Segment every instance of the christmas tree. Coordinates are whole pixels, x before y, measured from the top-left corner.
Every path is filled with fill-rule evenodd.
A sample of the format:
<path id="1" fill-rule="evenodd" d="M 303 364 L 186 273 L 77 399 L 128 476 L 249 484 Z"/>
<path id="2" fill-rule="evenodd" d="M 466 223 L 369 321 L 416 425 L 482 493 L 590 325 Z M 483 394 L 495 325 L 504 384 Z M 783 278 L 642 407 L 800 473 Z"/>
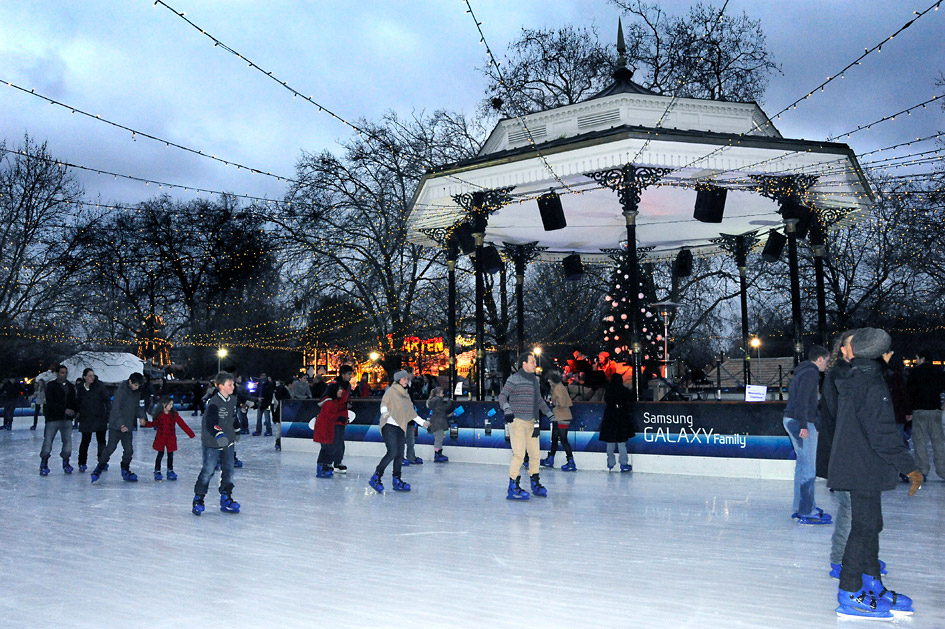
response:
<path id="1" fill-rule="evenodd" d="M 660 363 L 663 359 L 663 327 L 659 314 L 650 307 L 650 300 L 644 287 L 652 281 L 651 276 L 644 265 L 640 265 L 638 272 L 639 284 L 635 287 L 631 287 L 628 257 L 622 254 L 617 260 L 609 293 L 604 297 L 608 304 L 604 318 L 604 342 L 614 361 L 632 364 L 631 342 L 632 332 L 631 290 L 636 290 L 640 309 L 640 328 L 638 336 L 641 347 L 640 361 L 643 368 L 642 378 L 655 377 L 659 372 Z"/>

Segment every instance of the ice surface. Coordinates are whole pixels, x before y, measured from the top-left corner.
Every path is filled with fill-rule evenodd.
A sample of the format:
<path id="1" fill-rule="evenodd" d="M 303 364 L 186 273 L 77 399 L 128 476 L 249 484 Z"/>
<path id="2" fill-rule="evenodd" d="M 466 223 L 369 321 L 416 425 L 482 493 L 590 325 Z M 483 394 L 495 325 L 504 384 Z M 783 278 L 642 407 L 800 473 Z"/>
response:
<path id="1" fill-rule="evenodd" d="M 407 467 L 402 475 L 414 491 L 402 494 L 389 490 L 379 496 L 366 486 L 377 459 L 348 456 L 349 474 L 316 480 L 314 454 L 274 451 L 272 438 L 244 436 L 237 449 L 246 466 L 237 471 L 234 496 L 244 509 L 237 515 L 220 513 L 216 493 L 210 493 L 203 517 L 190 514 L 193 483 L 199 467 L 199 441 L 180 436 L 175 465 L 180 481 L 153 482 L 152 431 L 142 428 L 135 437 L 137 484 L 121 482 L 118 449 L 100 483 L 91 486 L 88 473 L 64 476 L 54 447 L 49 478 L 37 474 L 43 429 L 28 431 L 29 418 L 17 418 L 13 432 L 0 431 L 0 627 L 19 627 L 549 627 L 821 627 L 839 624 L 834 611 L 838 582 L 827 575 L 831 526 L 802 527 L 789 518 L 792 482 L 646 474 L 618 474 L 580 468 L 577 473 L 541 470 L 550 497 L 521 503 L 506 500 L 506 467 L 455 462 Z M 886 585 L 914 597 L 917 613 L 900 624 L 941 629 L 945 624 L 943 522 L 945 518 L 945 483 L 931 480 L 914 499 L 907 498 L 904 486 L 885 494 L 880 556 L 890 565 Z M 822 484 L 817 487 L 819 505 L 833 513 L 835 504 Z M 78 433 L 74 433 L 73 467 L 77 465 Z M 433 458 L 429 447 L 418 447 L 419 456 Z"/>

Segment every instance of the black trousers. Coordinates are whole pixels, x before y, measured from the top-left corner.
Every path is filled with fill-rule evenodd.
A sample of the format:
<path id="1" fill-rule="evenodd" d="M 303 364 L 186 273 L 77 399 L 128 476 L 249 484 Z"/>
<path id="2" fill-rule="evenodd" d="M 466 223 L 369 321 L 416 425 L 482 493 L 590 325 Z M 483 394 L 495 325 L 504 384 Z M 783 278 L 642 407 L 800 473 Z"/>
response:
<path id="1" fill-rule="evenodd" d="M 111 456 L 117 448 L 119 443 L 121 443 L 123 452 L 121 462 L 121 469 L 128 469 L 133 456 L 133 438 L 134 432 L 131 430 L 124 432 L 114 429 L 109 429 L 107 444 L 105 451 L 99 455 L 98 465 L 103 466 L 108 463 Z"/>
<path id="2" fill-rule="evenodd" d="M 93 432 L 82 432 L 80 444 L 78 461 L 79 465 L 87 465 L 88 452 L 93 433 L 97 440 L 97 459 L 101 457 L 106 448 L 106 429 Z"/>
<path id="3" fill-rule="evenodd" d="M 157 452 L 156 456 L 155 465 L 155 471 L 160 471 L 163 458 L 164 454 L 163 450 Z M 174 452 L 170 451 L 167 454 L 167 471 L 173 471 Z"/>
<path id="4" fill-rule="evenodd" d="M 382 477 L 388 465 L 393 461 L 393 477 L 400 477 L 404 455 L 406 437 L 406 433 L 398 426 L 391 424 L 385 424 L 381 430 L 387 451 L 377 466 L 376 471 L 378 477 Z"/>
<path id="5" fill-rule="evenodd" d="M 881 497 L 881 491 L 850 491 L 851 505 L 851 526 L 843 557 L 840 578 L 840 589 L 853 592 L 859 591 L 862 586 L 862 575 L 866 574 L 879 578 L 880 570 L 878 557 L 879 549 L 879 534 L 883 528 Z"/>
<path id="6" fill-rule="evenodd" d="M 560 429 L 557 423 L 552 423 L 551 443 L 549 453 L 552 457 L 557 453 L 559 439 L 569 461 L 573 458 L 573 452 L 568 439 L 568 429 Z"/>

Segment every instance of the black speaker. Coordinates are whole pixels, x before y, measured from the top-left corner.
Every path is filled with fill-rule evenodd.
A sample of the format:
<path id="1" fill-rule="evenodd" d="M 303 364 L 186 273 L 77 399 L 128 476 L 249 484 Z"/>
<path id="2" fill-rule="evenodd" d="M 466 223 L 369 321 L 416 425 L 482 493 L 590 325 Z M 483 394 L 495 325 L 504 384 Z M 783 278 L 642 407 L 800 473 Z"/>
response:
<path id="1" fill-rule="evenodd" d="M 500 271 L 505 266 L 498 251 L 495 246 L 490 245 L 483 248 L 482 253 L 482 268 L 485 273 L 494 274 Z"/>
<path id="2" fill-rule="evenodd" d="M 464 255 L 471 255 L 475 250 L 475 240 L 473 237 L 472 224 L 465 222 L 455 227 L 452 233 Z"/>
<path id="3" fill-rule="evenodd" d="M 567 225 L 560 198 L 558 194 L 553 191 L 542 195 L 538 199 L 538 205 L 543 225 L 545 231 L 550 231 L 562 229 Z"/>
<path id="4" fill-rule="evenodd" d="M 584 272 L 583 265 L 579 254 L 573 254 L 566 257 L 562 260 L 564 270 L 565 278 L 570 281 L 579 281 L 583 276 Z"/>
<path id="5" fill-rule="evenodd" d="M 714 186 L 701 186 L 697 188 L 697 193 L 693 217 L 695 220 L 706 223 L 721 223 L 723 219 L 723 214 L 727 192 L 726 188 Z"/>
<path id="6" fill-rule="evenodd" d="M 793 200 L 785 200 L 781 206 L 781 213 L 784 219 L 797 219 L 796 232 L 798 239 L 805 239 L 809 232 L 813 216 L 813 212 L 805 206 Z"/>
<path id="7" fill-rule="evenodd" d="M 673 263 L 672 270 L 673 275 L 677 277 L 687 277 L 691 275 L 692 271 L 693 256 L 691 250 L 684 248 L 678 254 Z"/>
<path id="8" fill-rule="evenodd" d="M 818 217 L 814 215 L 810 223 L 809 242 L 811 246 L 824 245 L 825 243 L 825 234 L 823 226 Z"/>
<path id="9" fill-rule="evenodd" d="M 768 263 L 777 261 L 780 257 L 787 240 L 786 236 L 777 231 L 773 230 L 769 234 L 768 239 L 762 253 L 762 259 Z"/>

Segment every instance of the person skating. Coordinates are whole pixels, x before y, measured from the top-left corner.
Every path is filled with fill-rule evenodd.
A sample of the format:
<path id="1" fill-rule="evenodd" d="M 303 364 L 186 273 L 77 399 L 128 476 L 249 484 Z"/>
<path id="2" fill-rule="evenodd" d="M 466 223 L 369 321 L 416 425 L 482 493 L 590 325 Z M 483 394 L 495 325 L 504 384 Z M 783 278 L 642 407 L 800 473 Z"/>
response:
<path id="1" fill-rule="evenodd" d="M 789 385 L 789 397 L 783 418 L 783 425 L 790 438 L 796 457 L 792 516 L 802 524 L 824 525 L 833 523 L 831 516 L 816 506 L 815 499 L 817 440 L 818 442 L 820 373 L 826 369 L 830 354 L 824 347 L 814 345 L 808 352 L 808 360 L 801 362 L 794 370 L 794 376 Z"/>
<path id="2" fill-rule="evenodd" d="M 912 369 L 907 382 L 907 386 L 913 406 L 912 423 L 912 436 L 916 462 L 921 473 L 926 477 L 932 471 L 928 455 L 928 443 L 932 445 L 934 466 L 939 477 L 945 479 L 945 433 L 942 422 L 942 394 L 945 390 L 945 374 L 928 360 L 928 352 L 921 350 L 916 353 L 916 366 Z"/>
<path id="3" fill-rule="evenodd" d="M 348 419 L 347 407 L 351 391 L 349 382 L 354 369 L 349 365 L 343 365 L 339 371 L 339 376 L 326 388 L 324 397 L 319 401 L 320 409 L 313 431 L 313 440 L 321 445 L 317 463 L 316 478 L 331 478 L 335 469 L 344 474 L 348 468 L 342 464 L 344 449 L 344 434 Z"/>
<path id="4" fill-rule="evenodd" d="M 613 373 L 605 389 L 604 397 L 605 407 L 599 431 L 599 440 L 605 442 L 606 446 L 607 466 L 609 471 L 613 470 L 618 460 L 620 473 L 632 472 L 632 466 L 629 462 L 627 451 L 627 442 L 636 435 L 636 428 L 632 412 L 633 398 L 631 390 L 624 385 L 622 375 L 618 373 Z M 615 458 L 615 450 L 617 451 L 619 458 Z"/>
<path id="5" fill-rule="evenodd" d="M 63 471 L 67 474 L 71 474 L 73 469 L 69 461 L 72 450 L 72 418 L 75 414 L 75 391 L 73 385 L 67 380 L 68 368 L 63 365 L 57 368 L 57 378 L 46 385 L 46 401 L 44 407 L 45 422 L 43 443 L 41 449 L 41 457 L 40 474 L 45 477 L 50 473 L 48 462 L 55 436 L 59 433 L 62 445 L 60 454 L 62 459 Z"/>
<path id="6" fill-rule="evenodd" d="M 176 432 L 177 425 L 192 439 L 196 436 L 195 434 L 174 408 L 174 400 L 167 396 L 160 398 L 158 403 L 160 410 L 152 421 L 145 422 L 144 427 L 157 427 L 153 448 L 157 453 L 155 462 L 154 475 L 155 481 L 163 480 L 161 469 L 162 460 L 165 452 L 167 453 L 167 480 L 176 481 L 178 477 L 173 468 L 174 451 L 178 450 Z"/>
<path id="7" fill-rule="evenodd" d="M 202 466 L 194 487 L 194 498 L 192 502 L 192 512 L 199 517 L 205 510 L 205 499 L 211 478 L 218 464 L 221 468 L 220 497 L 220 510 L 225 513 L 240 513 L 240 504 L 233 500 L 234 451 L 235 443 L 238 439 L 239 421 L 236 415 L 237 398 L 233 395 L 235 383 L 234 377 L 226 372 L 220 372 L 215 376 L 216 392 L 207 402 L 205 413 L 201 423 Z"/>
<path id="8" fill-rule="evenodd" d="M 386 448 L 386 453 L 377 466 L 375 471 L 368 484 L 380 494 L 384 491 L 383 478 L 387 465 L 393 462 L 393 475 L 392 486 L 395 491 L 410 491 L 412 486 L 402 480 L 401 473 L 406 435 L 406 431 L 413 428 L 408 424 L 413 421 L 428 427 L 430 423 L 423 420 L 418 416 L 407 390 L 410 383 L 409 373 L 402 369 L 394 374 L 393 382 L 386 390 L 381 400 L 379 424 Z"/>
<path id="9" fill-rule="evenodd" d="M 837 615 L 845 617 L 888 618 L 913 613 L 911 598 L 886 589 L 882 583 L 879 559 L 879 534 L 883 528 L 881 496 L 883 491 L 894 489 L 898 484 L 898 473 L 906 473 L 911 482 L 909 495 L 913 496 L 923 483 L 923 477 L 898 433 L 891 398 L 877 359 L 890 349 L 890 337 L 885 331 L 875 328 L 863 328 L 855 331 L 850 342 L 850 369 L 837 375 L 835 382 L 838 394 L 835 428 L 828 469 L 828 486 L 835 490 L 850 491 L 851 525 L 842 560 L 838 598 Z"/>
<path id="10" fill-rule="evenodd" d="M 108 465 L 108 461 L 120 442 L 122 446 L 121 472 L 123 480 L 130 482 L 137 482 L 138 478 L 129 468 L 133 455 L 133 437 L 136 417 L 142 426 L 147 419 L 140 389 L 144 381 L 144 375 L 136 372 L 130 375 L 128 379 L 120 384 L 115 391 L 109 416 L 107 445 L 91 475 L 91 482 L 95 483 Z"/>
<path id="11" fill-rule="evenodd" d="M 430 396 L 427 400 L 426 404 L 431 413 L 429 420 L 430 424 L 427 430 L 434 434 L 434 455 L 433 459 L 434 463 L 444 463 L 450 460 L 443 452 L 443 442 L 445 431 L 449 428 L 448 413 L 452 408 L 453 404 L 451 400 L 446 399 L 444 389 L 439 386 L 432 389 Z"/>
<path id="12" fill-rule="evenodd" d="M 536 462 L 540 461 L 539 428 L 539 413 L 544 413 L 553 424 L 556 420 L 554 414 L 541 396 L 539 381 L 536 372 L 537 363 L 534 354 L 528 353 L 519 357 L 518 370 L 508 378 L 499 395 L 499 403 L 505 415 L 505 422 L 511 421 L 510 432 L 510 441 L 512 452 L 510 465 L 507 498 L 514 500 L 527 500 L 530 493 L 520 488 L 520 472 L 527 452 L 531 461 Z M 537 464 L 535 473 L 531 474 L 531 493 L 540 497 L 547 497 L 547 489 L 541 485 Z"/>
<path id="13" fill-rule="evenodd" d="M 86 368 L 83 372 L 83 382 L 76 390 L 79 426 L 81 437 L 78 460 L 80 473 L 87 470 L 88 451 L 93 433 L 97 442 L 96 460 L 102 456 L 106 448 L 106 437 L 111 401 L 111 396 L 104 384 L 100 382 L 91 368 Z"/>
<path id="14" fill-rule="evenodd" d="M 569 424 L 572 418 L 571 408 L 573 404 L 566 385 L 563 384 L 561 373 L 554 370 L 548 373 L 548 379 L 551 383 L 551 399 L 557 422 L 552 423 L 550 450 L 548 457 L 540 462 L 541 466 L 554 468 L 554 458 L 556 454 L 559 441 L 566 454 L 567 462 L 560 468 L 564 471 L 576 471 L 571 444 L 568 439 Z"/>
<path id="15" fill-rule="evenodd" d="M 272 436 L 272 407 L 275 388 L 272 379 L 265 373 L 260 373 L 258 393 L 259 403 L 257 407 L 256 426 L 253 436 Z M 263 425 L 263 420 L 265 420 L 265 432 L 261 433 Z"/>

